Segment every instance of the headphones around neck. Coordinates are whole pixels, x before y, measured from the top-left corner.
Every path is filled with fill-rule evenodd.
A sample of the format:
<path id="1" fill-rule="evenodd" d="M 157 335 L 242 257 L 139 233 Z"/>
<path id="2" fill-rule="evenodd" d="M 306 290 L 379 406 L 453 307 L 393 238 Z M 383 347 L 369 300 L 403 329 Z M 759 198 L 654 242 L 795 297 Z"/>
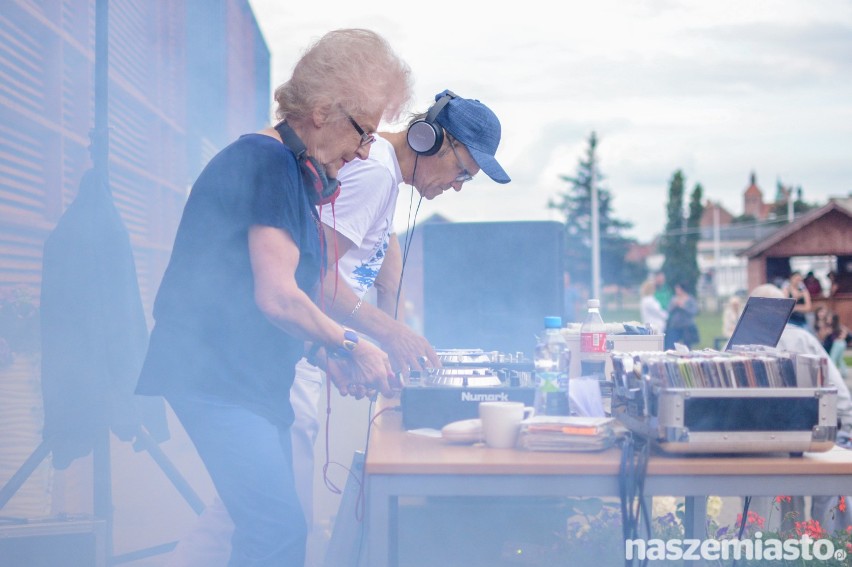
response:
<path id="1" fill-rule="evenodd" d="M 281 137 L 282 141 L 296 156 L 304 182 L 316 191 L 316 204 L 320 205 L 331 204 L 335 201 L 340 192 L 340 182 L 335 178 L 329 178 L 321 164 L 311 156 L 307 155 L 306 146 L 292 128 L 283 120 L 274 127 Z"/>
<path id="2" fill-rule="evenodd" d="M 455 94 L 447 90 L 444 95 L 433 104 L 427 112 L 425 118 L 414 121 L 409 127 L 407 133 L 407 140 L 410 147 L 417 155 L 428 156 L 434 155 L 441 148 L 444 138 L 444 130 L 442 126 L 436 122 L 436 118 L 443 108 L 454 98 L 459 98 Z"/>

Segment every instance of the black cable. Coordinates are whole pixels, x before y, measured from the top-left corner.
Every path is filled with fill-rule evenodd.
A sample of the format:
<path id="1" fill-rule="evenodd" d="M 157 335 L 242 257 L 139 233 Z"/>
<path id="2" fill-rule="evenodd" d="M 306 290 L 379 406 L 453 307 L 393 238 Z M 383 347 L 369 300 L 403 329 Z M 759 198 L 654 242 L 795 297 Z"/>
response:
<path id="1" fill-rule="evenodd" d="M 650 444 L 647 440 L 643 440 L 639 456 L 639 460 L 637 478 L 637 484 L 639 508 L 642 514 L 642 519 L 644 520 L 647 539 L 651 540 L 651 521 L 650 512 L 645 504 L 645 498 L 644 491 L 650 448 Z M 643 564 L 647 564 L 647 557 Z"/>
<path id="2" fill-rule="evenodd" d="M 619 493 L 621 501 L 622 528 L 625 547 L 627 540 L 637 539 L 640 522 L 644 520 L 647 539 L 651 539 L 651 524 L 649 511 L 644 504 L 644 487 L 650 448 L 650 444 L 644 439 L 637 439 L 629 433 L 625 436 L 622 446 L 619 475 Z M 625 558 L 625 567 L 633 566 L 633 560 Z M 647 565 L 648 560 L 646 556 L 640 565 Z"/>
<path id="3" fill-rule="evenodd" d="M 743 509 L 737 540 L 741 541 L 747 522 L 748 512 L 750 505 L 751 500 L 752 496 L 745 496 L 744 498 Z M 735 556 L 732 563 L 732 567 L 736 567 L 738 560 Z"/>
<path id="4" fill-rule="evenodd" d="M 355 566 L 360 565 L 360 560 L 363 549 L 365 534 L 366 530 L 364 525 L 358 517 L 358 511 L 360 507 L 364 484 L 367 454 L 372 426 L 373 421 L 372 416 L 374 402 L 371 398 L 368 414 L 368 420 L 367 436 L 364 449 L 364 462 L 362 466 L 358 500 L 356 504 L 356 519 L 361 526 L 360 531 L 358 548 L 358 552 L 355 558 Z"/>
<path id="5" fill-rule="evenodd" d="M 747 521 L 748 510 L 749 510 L 751 500 L 752 496 L 745 496 L 740 528 L 739 527 L 738 539 L 742 539 L 742 537 Z"/>
<path id="6" fill-rule="evenodd" d="M 412 223 L 411 213 L 413 202 L 414 185 L 416 176 L 416 172 L 419 155 L 416 154 L 412 175 L 411 189 L 408 216 L 406 230 L 406 237 L 403 249 L 402 265 L 400 275 L 394 309 L 394 320 L 398 319 L 398 310 L 400 301 L 405 269 L 416 225 L 416 221 L 423 198 L 421 193 L 414 214 L 414 219 Z"/>
<path id="7" fill-rule="evenodd" d="M 619 476 L 619 495 L 621 506 L 623 540 L 631 539 L 631 515 L 629 510 L 629 506 L 632 501 L 628 493 L 629 488 L 632 484 L 630 476 L 632 469 L 628 466 L 628 462 L 632 461 L 633 445 L 633 437 L 631 433 L 627 433 L 624 438 L 620 457 Z"/>

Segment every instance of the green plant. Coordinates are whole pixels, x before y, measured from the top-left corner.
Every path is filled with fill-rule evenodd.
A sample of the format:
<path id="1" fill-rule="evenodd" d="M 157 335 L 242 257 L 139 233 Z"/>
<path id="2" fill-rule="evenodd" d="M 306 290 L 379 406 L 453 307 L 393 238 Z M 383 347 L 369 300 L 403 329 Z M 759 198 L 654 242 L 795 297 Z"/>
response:
<path id="1" fill-rule="evenodd" d="M 712 522 L 708 523 L 708 534 L 721 541 L 736 540 L 761 543 L 760 557 L 742 558 L 736 563 L 737 567 L 761 567 L 769 565 L 780 567 L 847 567 L 852 559 L 852 526 L 830 533 L 815 519 L 807 520 L 799 517 L 798 511 L 788 512 L 783 518 L 778 529 L 766 529 L 772 524 L 771 517 L 774 512 L 781 513 L 781 504 L 792 499 L 788 496 L 777 496 L 769 517 L 765 518 L 752 511 L 748 512 L 744 528 L 742 524 L 742 514 L 738 515 L 736 522 L 732 525 L 719 526 Z M 846 511 L 846 497 L 838 497 L 838 502 L 832 513 L 842 513 Z M 808 553 L 804 553 L 800 544 L 804 541 L 810 541 Z M 732 565 L 731 561 L 720 561 L 717 565 Z M 821 541 L 817 551 L 814 545 L 816 541 Z"/>
<path id="2" fill-rule="evenodd" d="M 40 346 L 38 296 L 34 290 L 24 287 L 0 289 L 0 367 L 5 366 L 11 363 L 15 354 L 38 352 Z"/>
<path id="3" fill-rule="evenodd" d="M 570 511 L 564 535 L 560 539 L 556 556 L 562 558 L 571 557 L 576 565 L 600 565 L 605 566 L 623 564 L 624 558 L 623 549 L 621 545 L 622 534 L 620 502 L 591 497 L 587 498 L 568 499 L 568 507 Z"/>

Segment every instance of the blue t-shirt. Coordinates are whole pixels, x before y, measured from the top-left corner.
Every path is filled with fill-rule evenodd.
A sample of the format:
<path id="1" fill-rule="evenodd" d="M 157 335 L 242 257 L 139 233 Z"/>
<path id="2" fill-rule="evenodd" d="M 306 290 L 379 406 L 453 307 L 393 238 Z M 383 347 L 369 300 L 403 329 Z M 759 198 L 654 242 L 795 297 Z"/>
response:
<path id="1" fill-rule="evenodd" d="M 299 288 L 314 297 L 319 279 L 321 260 L 319 222 L 312 200 L 305 189 L 294 154 L 278 140 L 261 134 L 246 134 L 217 154 L 202 171 L 187 200 L 168 266 L 154 304 L 155 321 L 145 362 L 137 387 L 137 393 L 151 395 L 190 391 L 221 397 L 248 407 L 279 425 L 290 425 L 294 416 L 288 400 L 296 363 L 303 354 L 303 342 L 270 323 L 256 305 L 248 244 L 248 229 L 255 224 L 285 229 L 301 252 L 295 275 Z"/>

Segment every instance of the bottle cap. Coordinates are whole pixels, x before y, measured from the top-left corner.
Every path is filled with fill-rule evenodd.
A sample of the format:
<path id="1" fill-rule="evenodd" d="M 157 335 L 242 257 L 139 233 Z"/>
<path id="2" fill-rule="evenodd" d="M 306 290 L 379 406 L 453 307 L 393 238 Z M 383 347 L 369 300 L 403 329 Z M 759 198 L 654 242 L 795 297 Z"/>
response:
<path id="1" fill-rule="evenodd" d="M 553 328 L 560 329 L 562 326 L 562 321 L 560 316 L 545 316 L 544 319 L 544 324 L 545 328 Z"/>
<path id="2" fill-rule="evenodd" d="M 597 299 L 589 299 L 587 303 L 588 307 L 591 308 L 599 308 L 601 302 Z"/>

